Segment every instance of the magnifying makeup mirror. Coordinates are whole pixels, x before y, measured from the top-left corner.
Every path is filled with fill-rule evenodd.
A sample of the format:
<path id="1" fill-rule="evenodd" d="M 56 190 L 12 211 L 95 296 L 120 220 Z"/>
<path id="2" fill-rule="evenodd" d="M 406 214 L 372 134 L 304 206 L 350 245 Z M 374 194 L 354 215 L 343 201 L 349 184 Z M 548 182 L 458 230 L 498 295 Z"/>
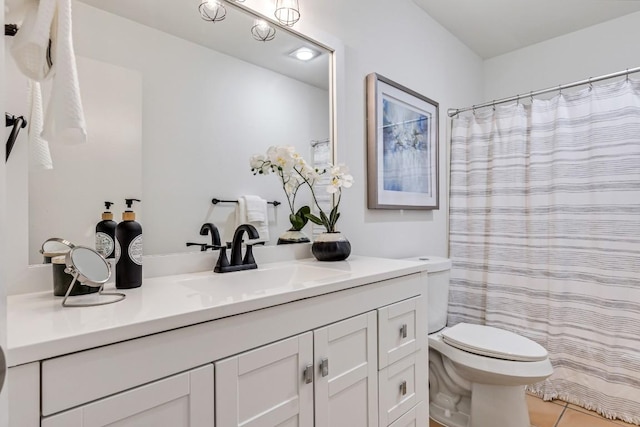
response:
<path id="1" fill-rule="evenodd" d="M 44 263 L 51 263 L 52 258 L 58 256 L 64 255 L 76 246 L 71 242 L 65 239 L 61 238 L 48 238 L 42 245 L 40 252 L 44 257 Z"/>
<path id="2" fill-rule="evenodd" d="M 73 279 L 68 289 L 62 302 L 62 307 L 84 307 L 108 304 L 123 300 L 126 296 L 125 294 L 116 292 L 110 293 L 103 292 L 103 286 L 109 279 L 111 275 L 111 269 L 110 265 L 101 254 L 93 249 L 82 246 L 76 246 L 67 252 L 65 259 L 66 267 L 65 272 L 72 275 Z M 67 303 L 67 299 L 76 282 L 92 287 L 99 287 L 98 296 L 116 297 L 97 302 Z"/>

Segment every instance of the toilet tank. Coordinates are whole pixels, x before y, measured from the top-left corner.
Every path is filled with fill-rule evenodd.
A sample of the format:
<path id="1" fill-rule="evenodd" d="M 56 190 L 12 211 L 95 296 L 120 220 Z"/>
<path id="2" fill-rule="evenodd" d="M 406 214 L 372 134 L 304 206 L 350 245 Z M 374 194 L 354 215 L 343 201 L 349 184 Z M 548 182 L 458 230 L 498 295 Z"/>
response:
<path id="1" fill-rule="evenodd" d="M 428 333 L 430 334 L 439 330 L 445 327 L 447 322 L 448 302 L 451 260 L 447 258 L 427 256 L 409 258 L 412 261 L 424 262 L 427 266 L 427 272 L 425 284 L 427 288 L 426 292 L 428 300 Z"/>

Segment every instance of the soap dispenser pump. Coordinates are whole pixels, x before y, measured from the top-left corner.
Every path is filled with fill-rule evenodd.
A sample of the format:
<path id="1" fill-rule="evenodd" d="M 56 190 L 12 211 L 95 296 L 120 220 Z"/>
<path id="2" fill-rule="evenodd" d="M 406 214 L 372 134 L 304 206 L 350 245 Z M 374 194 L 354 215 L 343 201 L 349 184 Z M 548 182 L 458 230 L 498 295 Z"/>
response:
<path id="1" fill-rule="evenodd" d="M 142 283 L 142 256 L 143 252 L 142 235 L 142 228 L 140 224 L 135 221 L 135 212 L 131 209 L 134 201 L 140 202 L 140 199 L 125 199 L 127 208 L 122 215 L 122 222 L 118 223 L 116 230 L 116 278 L 115 282 L 118 289 L 127 289 L 140 287 Z"/>
<path id="2" fill-rule="evenodd" d="M 115 258 L 115 233 L 117 224 L 113 219 L 113 213 L 109 211 L 110 208 L 113 202 L 106 201 L 104 202 L 106 209 L 102 214 L 102 220 L 96 225 L 95 234 L 95 245 L 96 251 L 103 255 L 105 259 Z"/>

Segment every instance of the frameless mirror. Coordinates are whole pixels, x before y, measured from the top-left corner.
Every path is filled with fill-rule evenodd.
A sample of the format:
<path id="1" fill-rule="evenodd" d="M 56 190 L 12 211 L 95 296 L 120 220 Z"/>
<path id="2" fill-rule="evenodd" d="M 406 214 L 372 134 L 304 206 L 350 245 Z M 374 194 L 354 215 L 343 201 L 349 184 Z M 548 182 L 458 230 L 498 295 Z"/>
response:
<path id="1" fill-rule="evenodd" d="M 273 41 L 256 41 L 250 33 L 257 17 L 228 2 L 225 20 L 213 23 L 202 20 L 198 9 L 199 1 L 157 0 L 73 0 L 73 37 L 89 142 L 81 147 L 50 142 L 54 170 L 29 169 L 29 216 L 30 264 L 42 262 L 37 250 L 44 237 L 54 234 L 67 236 L 78 245 L 94 247 L 94 231 L 106 200 L 113 201 L 114 219 L 119 222 L 125 198 L 137 197 L 143 201 L 135 210 L 144 232 L 144 255 L 194 251 L 185 242 L 211 243 L 198 233 L 203 223 L 213 222 L 219 229 L 223 242 L 230 240 L 235 228 L 235 202 L 212 204 L 212 198 L 232 201 L 243 195 L 257 195 L 268 201 L 282 202 L 278 207 L 268 204 L 269 244 L 275 244 L 279 235 L 290 228 L 289 213 L 282 186 L 275 176 L 252 176 L 248 161 L 253 154 L 264 154 L 270 145 L 291 145 L 310 162 L 314 162 L 314 147 L 324 148 L 324 158 L 331 159 L 331 49 L 270 22 L 276 33 Z M 291 53 L 300 46 L 312 49 L 319 55 L 306 62 L 294 58 Z M 310 204 L 301 193 L 296 204 Z M 9 73 L 7 87 L 13 87 L 13 73 Z"/>
<path id="2" fill-rule="evenodd" d="M 70 250 L 65 257 L 65 262 L 67 267 L 65 271 L 73 276 L 73 279 L 62 302 L 62 306 L 67 307 L 84 307 L 108 304 L 120 301 L 125 298 L 125 294 L 119 293 L 108 293 L 102 292 L 102 288 L 111 276 L 111 267 L 104 257 L 96 251 L 90 248 L 81 246 L 77 246 Z M 101 288 L 96 295 L 72 297 L 75 299 L 85 299 L 70 304 L 67 300 L 76 282 L 89 286 Z M 107 298 L 100 298 L 107 295 Z"/>

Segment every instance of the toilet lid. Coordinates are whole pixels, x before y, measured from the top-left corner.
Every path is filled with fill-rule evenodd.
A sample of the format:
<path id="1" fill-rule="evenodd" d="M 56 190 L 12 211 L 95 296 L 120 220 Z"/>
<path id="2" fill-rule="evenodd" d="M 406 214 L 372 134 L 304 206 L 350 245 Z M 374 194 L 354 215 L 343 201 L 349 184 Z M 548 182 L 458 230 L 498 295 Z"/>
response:
<path id="1" fill-rule="evenodd" d="M 488 326 L 464 323 L 460 323 L 452 327 L 443 330 L 442 334 L 444 342 L 452 346 L 471 353 L 507 360 L 520 361 L 540 361 L 546 359 L 548 355 L 547 351 L 539 344 L 527 338 L 511 332 L 497 328 Z"/>

